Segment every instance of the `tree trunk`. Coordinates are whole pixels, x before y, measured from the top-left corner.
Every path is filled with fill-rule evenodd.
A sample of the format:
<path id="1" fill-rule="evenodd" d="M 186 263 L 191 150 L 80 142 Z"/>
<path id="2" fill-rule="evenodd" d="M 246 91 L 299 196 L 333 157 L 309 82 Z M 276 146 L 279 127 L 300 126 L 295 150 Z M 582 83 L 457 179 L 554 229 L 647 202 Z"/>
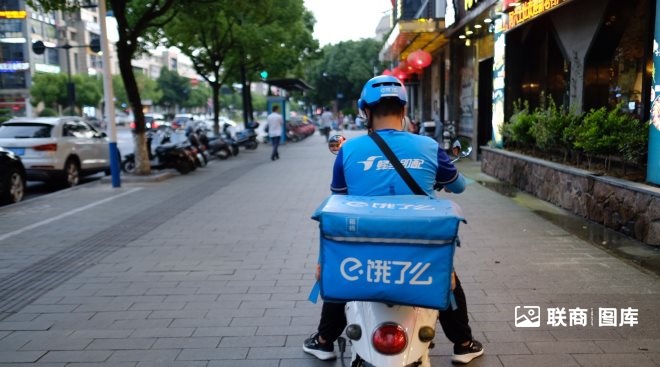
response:
<path id="1" fill-rule="evenodd" d="M 242 91 L 243 111 L 243 115 L 244 125 L 247 129 L 248 117 L 248 97 L 250 92 L 248 88 L 246 71 L 244 63 L 241 63 L 240 69 L 241 79 Z"/>
<path id="2" fill-rule="evenodd" d="M 147 151 L 145 134 L 146 130 L 143 109 L 138 87 L 133 70 L 131 62 L 132 56 L 128 45 L 126 45 L 126 40 L 120 39 L 117 45 L 117 51 L 119 66 L 124 84 L 128 100 L 133 110 L 135 129 L 134 133 L 135 149 L 136 175 L 149 175 L 151 171 L 149 156 Z"/>
<path id="3" fill-rule="evenodd" d="M 219 125 L 220 98 L 220 91 L 221 85 L 218 83 L 211 83 L 212 94 L 213 116 L 213 128 L 216 135 L 220 133 L 222 130 Z"/>
<path id="4" fill-rule="evenodd" d="M 248 115 L 249 121 L 254 121 L 254 110 L 252 101 L 251 88 L 251 82 L 247 80 L 247 86 L 248 94 L 247 92 L 248 106 Z"/>

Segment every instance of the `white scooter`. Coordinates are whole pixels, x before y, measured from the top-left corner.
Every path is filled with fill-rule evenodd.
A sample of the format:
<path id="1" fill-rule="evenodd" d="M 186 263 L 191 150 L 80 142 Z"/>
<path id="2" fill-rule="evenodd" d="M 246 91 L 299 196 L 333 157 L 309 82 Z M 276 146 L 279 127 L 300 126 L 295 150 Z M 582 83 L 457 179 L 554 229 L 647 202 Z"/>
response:
<path id="1" fill-rule="evenodd" d="M 351 367 L 382 366 L 413 367 L 431 367 L 429 349 L 433 347 L 432 341 L 435 336 L 435 331 L 439 314 L 438 310 L 419 307 L 396 305 L 374 302 L 352 301 L 346 303 L 345 310 L 347 325 L 345 333 L 351 343 Z M 341 146 L 346 140 L 342 135 L 336 135 L 329 138 L 328 147 L 333 154 L 337 154 Z M 346 341 L 343 337 L 339 337 L 338 341 L 341 363 L 345 366 L 343 355 L 345 351 Z M 469 156 L 472 151 L 472 146 L 464 150 L 452 159 L 452 163 Z M 457 140 L 453 147 L 460 149 L 460 144 Z"/>

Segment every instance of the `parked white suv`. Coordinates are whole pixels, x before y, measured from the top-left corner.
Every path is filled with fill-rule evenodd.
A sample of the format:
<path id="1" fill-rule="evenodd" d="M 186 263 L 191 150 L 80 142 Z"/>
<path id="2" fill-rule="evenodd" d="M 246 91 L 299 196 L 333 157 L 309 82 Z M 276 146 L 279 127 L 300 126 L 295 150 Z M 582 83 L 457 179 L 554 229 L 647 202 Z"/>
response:
<path id="1" fill-rule="evenodd" d="M 15 118 L 0 124 L 0 146 L 13 152 L 20 157 L 25 167 L 28 180 L 49 181 L 58 183 L 68 187 L 77 185 L 82 176 L 102 171 L 108 173 L 110 168 L 109 153 L 109 142 L 106 134 L 97 130 L 79 117 L 45 117 L 43 118 Z"/>

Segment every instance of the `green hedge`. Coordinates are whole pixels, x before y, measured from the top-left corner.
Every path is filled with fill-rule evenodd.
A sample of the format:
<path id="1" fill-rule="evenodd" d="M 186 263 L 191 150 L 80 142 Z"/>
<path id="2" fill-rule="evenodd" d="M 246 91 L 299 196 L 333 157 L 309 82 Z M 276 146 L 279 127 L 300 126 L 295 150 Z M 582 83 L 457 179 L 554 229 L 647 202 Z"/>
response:
<path id="1" fill-rule="evenodd" d="M 586 155 L 591 163 L 591 158 L 596 156 L 603 157 L 608 165 L 612 157 L 618 157 L 625 162 L 637 164 L 644 164 L 648 147 L 648 123 L 641 122 L 633 116 L 623 111 L 621 104 L 611 111 L 606 108 L 593 109 L 586 113 L 582 114 L 563 109 L 550 100 L 547 108 L 531 111 L 527 102 L 514 103 L 514 112 L 509 121 L 503 125 L 502 131 L 505 147 L 544 152 L 555 151 L 563 153 L 564 157 Z"/>

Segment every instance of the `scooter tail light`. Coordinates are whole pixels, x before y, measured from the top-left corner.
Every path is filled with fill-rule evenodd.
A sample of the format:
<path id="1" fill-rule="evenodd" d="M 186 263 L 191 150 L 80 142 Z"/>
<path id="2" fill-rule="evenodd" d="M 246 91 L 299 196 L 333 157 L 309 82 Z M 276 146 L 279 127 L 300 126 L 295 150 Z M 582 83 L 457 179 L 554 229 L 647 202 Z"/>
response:
<path id="1" fill-rule="evenodd" d="M 386 323 L 379 326 L 374 332 L 372 336 L 372 343 L 375 349 L 380 353 L 386 355 L 393 355 L 401 353 L 407 347 L 407 337 L 405 331 L 400 325 L 392 323 Z"/>
<path id="2" fill-rule="evenodd" d="M 51 144 L 46 144 L 34 146 L 32 149 L 36 151 L 56 151 L 57 149 L 57 144 L 55 143 L 49 143 Z"/>

